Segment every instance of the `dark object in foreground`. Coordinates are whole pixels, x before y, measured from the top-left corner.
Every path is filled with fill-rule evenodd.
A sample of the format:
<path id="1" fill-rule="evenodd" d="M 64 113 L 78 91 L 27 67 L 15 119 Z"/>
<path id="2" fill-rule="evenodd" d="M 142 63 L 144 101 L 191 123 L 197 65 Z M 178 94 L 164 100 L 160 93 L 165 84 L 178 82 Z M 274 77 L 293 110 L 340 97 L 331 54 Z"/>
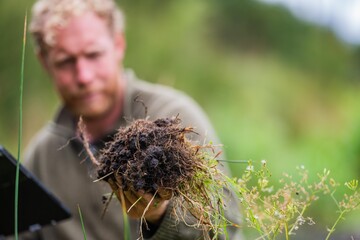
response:
<path id="1" fill-rule="evenodd" d="M 25 168 L 21 164 L 19 167 L 19 182 L 18 223 L 18 231 L 20 232 L 28 230 L 33 231 L 38 230 L 42 227 L 49 224 L 55 224 L 60 221 L 70 217 L 70 211 L 47 189 Z M 0 145 L 0 200 L 1 202 L 0 209 L 2 220 L 0 223 L 0 237 L 14 234 L 14 204 L 15 186 L 16 166 L 17 162 L 15 158 Z"/>

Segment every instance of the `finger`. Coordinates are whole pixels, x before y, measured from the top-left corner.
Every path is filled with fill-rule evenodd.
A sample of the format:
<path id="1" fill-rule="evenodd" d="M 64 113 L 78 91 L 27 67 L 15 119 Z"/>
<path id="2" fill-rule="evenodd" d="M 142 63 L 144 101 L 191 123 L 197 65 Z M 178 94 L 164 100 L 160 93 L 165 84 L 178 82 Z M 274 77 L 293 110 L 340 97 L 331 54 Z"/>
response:
<path id="1" fill-rule="evenodd" d="M 173 191 L 169 189 L 160 188 L 159 190 L 158 188 L 158 193 L 161 198 L 167 200 L 171 199 L 173 195 Z"/>
<path id="2" fill-rule="evenodd" d="M 164 201 L 157 193 L 153 194 L 148 193 L 144 193 L 144 191 L 132 192 L 134 191 L 126 191 L 124 194 L 129 202 L 132 203 L 132 207 L 136 208 L 143 213 L 146 208 L 148 210 L 146 211 L 151 211 L 161 205 Z"/>
<path id="3" fill-rule="evenodd" d="M 142 216 L 145 208 L 146 207 L 146 203 L 142 197 L 135 194 L 134 192 L 130 191 L 124 191 L 123 193 L 127 211 L 128 215 L 135 218 L 138 218 Z"/>
<path id="4" fill-rule="evenodd" d="M 127 212 L 130 217 L 136 218 L 140 218 L 145 217 L 148 222 L 157 223 L 161 219 L 167 208 L 169 201 L 161 198 L 156 192 L 155 195 L 148 193 L 145 194 L 143 191 L 136 192 L 130 191 L 126 191 L 122 193 L 127 206 Z"/>

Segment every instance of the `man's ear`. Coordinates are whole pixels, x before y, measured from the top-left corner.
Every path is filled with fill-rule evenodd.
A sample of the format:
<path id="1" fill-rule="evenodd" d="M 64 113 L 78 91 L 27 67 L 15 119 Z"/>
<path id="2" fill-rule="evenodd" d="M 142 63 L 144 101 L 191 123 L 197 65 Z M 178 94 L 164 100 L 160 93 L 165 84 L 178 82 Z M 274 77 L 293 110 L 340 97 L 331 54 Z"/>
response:
<path id="1" fill-rule="evenodd" d="M 126 42 L 124 33 L 116 33 L 114 37 L 115 47 L 116 53 L 119 60 L 123 60 L 125 53 L 126 46 Z"/>

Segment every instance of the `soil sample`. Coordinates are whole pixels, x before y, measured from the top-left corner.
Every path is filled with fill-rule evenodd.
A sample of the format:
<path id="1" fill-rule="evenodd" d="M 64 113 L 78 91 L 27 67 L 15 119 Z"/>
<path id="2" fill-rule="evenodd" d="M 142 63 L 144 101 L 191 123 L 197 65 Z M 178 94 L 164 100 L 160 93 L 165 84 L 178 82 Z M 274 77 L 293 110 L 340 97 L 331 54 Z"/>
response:
<path id="1" fill-rule="evenodd" d="M 120 128 L 113 141 L 109 143 L 101 153 L 100 164 L 98 171 L 98 177 L 106 181 L 110 178 L 115 182 L 121 179 L 120 185 L 124 191 L 130 190 L 137 191 L 142 190 L 146 193 L 150 193 L 154 194 L 159 188 L 167 190 L 173 195 L 178 196 L 181 188 L 190 183 L 196 171 L 200 170 L 202 166 L 198 154 L 199 147 L 192 145 L 184 135 L 193 131 L 191 128 L 186 128 L 180 127 L 180 119 L 176 118 L 168 119 L 159 119 L 152 121 L 142 119 L 134 121 L 131 125 L 125 128 Z"/>
<path id="2" fill-rule="evenodd" d="M 177 117 L 163 118 L 153 121 L 144 119 L 134 120 L 129 126 L 119 129 L 112 141 L 108 143 L 101 152 L 97 161 L 98 169 L 98 178 L 108 182 L 115 192 L 119 187 L 124 191 L 141 191 L 159 196 L 164 199 L 170 199 L 178 212 L 173 215 L 184 220 L 187 215 L 192 215 L 195 220 L 194 226 L 199 226 L 204 230 L 217 230 L 218 226 L 213 224 L 213 219 L 218 218 L 216 222 L 219 222 L 219 218 L 223 219 L 223 197 L 222 173 L 217 168 L 218 163 L 213 156 L 213 147 L 209 145 L 204 146 L 193 143 L 185 136 L 190 133 L 196 134 L 191 127 L 181 127 L 181 120 Z"/>

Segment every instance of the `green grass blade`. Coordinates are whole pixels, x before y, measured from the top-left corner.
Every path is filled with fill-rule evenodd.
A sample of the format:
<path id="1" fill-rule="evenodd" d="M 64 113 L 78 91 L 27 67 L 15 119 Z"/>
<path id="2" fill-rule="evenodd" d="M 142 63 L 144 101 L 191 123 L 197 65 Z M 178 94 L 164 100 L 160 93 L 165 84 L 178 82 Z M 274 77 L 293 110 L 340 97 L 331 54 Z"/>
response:
<path id="1" fill-rule="evenodd" d="M 125 201 L 124 196 L 122 191 L 120 194 L 121 205 L 123 216 L 124 235 L 124 240 L 130 240 L 131 238 L 131 234 L 130 225 L 129 221 L 125 204 Z"/>
<path id="2" fill-rule="evenodd" d="M 22 47 L 21 71 L 20 84 L 20 90 L 19 111 L 19 119 L 18 140 L 18 145 L 17 164 L 16 169 L 15 188 L 14 209 L 14 231 L 15 239 L 18 240 L 18 201 L 19 195 L 18 197 L 19 181 L 19 173 L 20 161 L 21 151 L 22 129 L 22 115 L 23 87 L 24 71 L 25 53 L 26 43 L 27 21 L 27 13 L 25 13 L 24 24 L 23 42 Z"/>
<path id="3" fill-rule="evenodd" d="M 81 223 L 82 227 L 82 228 L 84 239 L 84 240 L 88 239 L 86 237 L 86 233 L 84 224 L 81 211 L 79 204 L 78 206 L 78 210 Z"/>
<path id="4" fill-rule="evenodd" d="M 129 240 L 131 239 L 130 230 L 130 226 L 128 216 L 126 212 L 127 211 L 123 211 L 123 215 L 124 227 L 124 238 L 125 240 Z"/>

